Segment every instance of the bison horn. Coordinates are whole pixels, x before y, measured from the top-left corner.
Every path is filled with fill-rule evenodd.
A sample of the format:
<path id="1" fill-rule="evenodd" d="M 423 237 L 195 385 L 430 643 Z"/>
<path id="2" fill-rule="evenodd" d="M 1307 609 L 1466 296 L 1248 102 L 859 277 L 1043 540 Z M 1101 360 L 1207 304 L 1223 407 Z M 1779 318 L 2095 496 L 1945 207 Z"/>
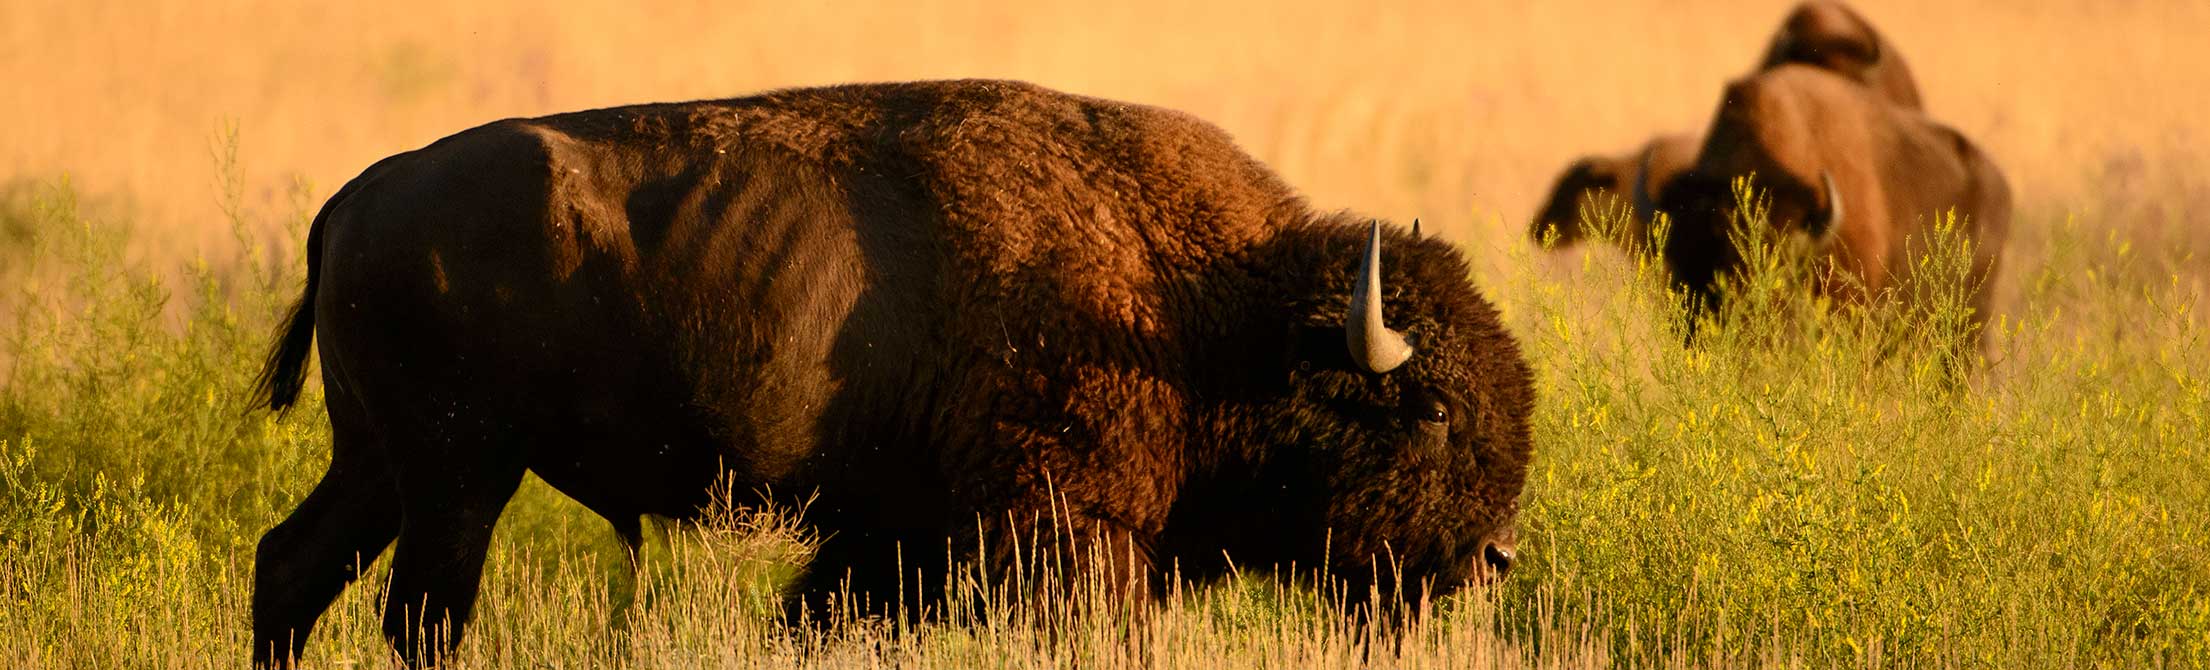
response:
<path id="1" fill-rule="evenodd" d="M 1415 218 L 1411 226 L 1411 233 L 1414 238 L 1418 239 L 1422 237 L 1421 228 L 1419 219 Z"/>
<path id="2" fill-rule="evenodd" d="M 1371 223 L 1368 245 L 1351 298 L 1345 331 L 1350 355 L 1363 367 L 1375 373 L 1386 373 L 1398 367 L 1411 357 L 1413 349 L 1401 334 L 1387 328 L 1384 322 L 1380 282 L 1379 221 Z"/>
<path id="3" fill-rule="evenodd" d="M 1632 188 L 1632 216 L 1648 224 L 1654 217 L 1658 207 L 1648 193 L 1648 178 L 1656 151 L 1654 146 L 1645 150 L 1637 170 Z"/>
<path id="4" fill-rule="evenodd" d="M 1839 230 L 1845 219 L 1845 208 L 1843 198 L 1829 172 L 1822 171 L 1821 176 L 1824 192 L 1827 202 L 1827 209 L 1822 230 L 1812 231 L 1817 235 L 1833 234 Z"/>

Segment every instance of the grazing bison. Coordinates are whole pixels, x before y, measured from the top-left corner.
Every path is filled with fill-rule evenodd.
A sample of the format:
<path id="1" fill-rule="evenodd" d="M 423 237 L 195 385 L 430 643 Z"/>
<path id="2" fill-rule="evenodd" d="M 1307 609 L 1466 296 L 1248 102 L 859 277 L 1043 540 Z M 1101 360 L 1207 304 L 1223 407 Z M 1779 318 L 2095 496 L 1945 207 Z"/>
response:
<path id="1" fill-rule="evenodd" d="M 1937 215 L 1953 209 L 1974 252 L 1969 275 L 1975 328 L 1989 315 L 1992 281 L 2008 231 L 2011 205 L 2007 181 L 1989 158 L 1961 134 L 1918 113 L 1883 101 L 1868 89 L 1820 67 L 1785 65 L 1729 84 L 1693 168 L 1663 189 L 1659 204 L 1676 219 L 1661 252 L 1672 275 L 1698 305 L 1716 304 L 1718 279 L 1741 265 L 1741 254 L 1727 233 L 1737 205 L 1729 180 L 1750 175 L 1756 188 L 1770 193 L 1769 225 L 1807 233 L 1833 269 L 1847 275 L 1822 277 L 1820 288 L 1855 301 L 1886 291 L 1910 288 L 1915 254 L 1926 251 Z"/>
<path id="2" fill-rule="evenodd" d="M 1783 20 L 1756 69 L 1761 72 L 1792 63 L 1824 68 L 1870 87 L 1889 102 L 1915 110 L 1924 108 L 1920 92 L 1902 56 L 1863 18 L 1843 3 L 1830 0 L 1810 0 L 1800 4 Z"/>
<path id="3" fill-rule="evenodd" d="M 1582 157 L 1561 174 L 1529 228 L 1530 238 L 1541 242 L 1555 230 L 1555 248 L 1567 248 L 1586 236 L 1579 215 L 1584 202 L 1601 193 L 1631 196 L 1622 239 L 1643 241 L 1647 225 L 1658 210 L 1654 198 L 1672 179 L 1692 164 L 1699 147 L 1696 139 L 1683 133 L 1654 136 L 1642 148 L 1624 155 Z M 1869 23 L 1841 2 L 1814 0 L 1800 4 L 1781 23 L 1754 72 L 1762 72 L 1794 63 L 1827 69 L 1868 86 L 1884 100 L 1912 109 L 1922 109 L 1921 95 L 1902 57 Z"/>
<path id="4" fill-rule="evenodd" d="M 877 603 L 940 594 L 948 560 L 976 560 L 1001 575 L 1039 520 L 1072 530 L 1041 535 L 1045 550 L 1096 549 L 1113 560 L 1088 568 L 1123 586 L 1170 562 L 1198 577 L 1225 569 L 1224 552 L 1247 564 L 1331 565 L 1341 578 L 1442 591 L 1511 565 L 1513 516 L 1529 456 L 1530 371 L 1453 247 L 1345 214 L 1318 213 L 1215 127 L 1173 111 L 1063 94 L 1015 82 L 957 81 L 790 90 L 731 100 L 626 107 L 491 123 L 378 162 L 329 199 L 307 237 L 307 286 L 263 373 L 268 407 L 294 404 L 316 339 L 334 440 L 331 468 L 309 496 L 259 544 L 253 605 L 255 657 L 263 664 L 291 661 L 320 613 L 363 564 L 397 538 L 383 630 L 402 655 L 448 648 L 469 618 L 493 525 L 526 470 L 605 517 L 634 547 L 641 515 L 696 516 L 717 481 L 794 500 L 814 496 L 807 519 L 827 536 L 801 589 L 810 599 L 843 585 Z"/>
<path id="5" fill-rule="evenodd" d="M 1604 197 L 1622 198 L 1628 207 L 1624 230 L 1612 231 L 1615 240 L 1643 241 L 1646 237 L 1646 227 L 1654 214 L 1653 203 L 1658 191 L 1676 175 L 1690 166 L 1699 145 L 1691 134 L 1673 134 L 1654 137 L 1634 152 L 1610 156 L 1585 156 L 1575 161 L 1558 179 L 1529 229 L 1530 238 L 1539 242 L 1548 242 L 1560 249 L 1576 244 L 1588 235 L 1581 217 L 1583 207 L 1605 207 Z"/>

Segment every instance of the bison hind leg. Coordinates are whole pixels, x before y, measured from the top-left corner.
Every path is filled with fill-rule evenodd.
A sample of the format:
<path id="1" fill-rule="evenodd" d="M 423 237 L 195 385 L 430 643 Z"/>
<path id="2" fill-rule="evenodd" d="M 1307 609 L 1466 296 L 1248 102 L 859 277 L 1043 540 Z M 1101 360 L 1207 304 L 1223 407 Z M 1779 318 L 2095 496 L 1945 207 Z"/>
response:
<path id="1" fill-rule="evenodd" d="M 356 438 L 341 431 L 335 444 L 333 462 L 321 481 L 288 518 L 262 536 L 257 548 L 252 609 L 254 640 L 253 659 L 256 667 L 289 667 L 295 663 L 314 624 L 327 607 L 393 539 L 399 531 L 401 512 L 393 497 L 393 480 L 379 457 L 361 453 Z"/>
<path id="2" fill-rule="evenodd" d="M 415 464 L 401 472 L 400 498 L 405 512 L 392 559 L 392 576 L 383 617 L 383 631 L 388 641 L 412 668 L 435 664 L 457 645 L 474 607 L 495 525 L 506 504 L 518 488 L 526 468 L 507 445 L 493 439 L 474 439 L 443 454 L 467 456 L 454 461 Z"/>

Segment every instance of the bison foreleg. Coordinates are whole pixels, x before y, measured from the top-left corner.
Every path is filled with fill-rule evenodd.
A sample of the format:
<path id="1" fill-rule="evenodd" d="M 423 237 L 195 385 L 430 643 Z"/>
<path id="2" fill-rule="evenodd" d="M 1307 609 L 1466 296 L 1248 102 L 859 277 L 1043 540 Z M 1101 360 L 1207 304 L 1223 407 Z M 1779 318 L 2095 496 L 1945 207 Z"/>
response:
<path id="1" fill-rule="evenodd" d="M 867 616 L 894 616 L 917 622 L 938 610 L 948 572 L 945 547 L 940 540 L 928 541 L 914 535 L 847 527 L 823 537 L 798 589 L 784 602 L 788 620 L 821 625 Z"/>
<path id="2" fill-rule="evenodd" d="M 968 602 L 988 606 L 1010 604 L 1017 599 L 1028 599 L 1031 605 L 1049 603 L 1052 610 L 1067 607 L 1093 611 L 1103 609 L 1122 613 L 1145 606 L 1159 594 L 1161 574 L 1154 566 L 1152 548 L 1156 535 L 1115 519 L 1072 512 L 1063 504 L 1056 515 L 1045 509 L 1017 509 L 971 524 L 969 532 L 954 534 L 954 545 L 963 567 L 976 578 L 964 581 L 977 592 L 957 594 Z"/>

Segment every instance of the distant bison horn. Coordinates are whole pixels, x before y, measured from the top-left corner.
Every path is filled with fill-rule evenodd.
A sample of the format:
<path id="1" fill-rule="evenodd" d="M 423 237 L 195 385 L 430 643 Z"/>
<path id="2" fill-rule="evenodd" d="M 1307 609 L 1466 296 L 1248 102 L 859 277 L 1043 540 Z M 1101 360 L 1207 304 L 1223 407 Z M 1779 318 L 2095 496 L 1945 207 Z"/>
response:
<path id="1" fill-rule="evenodd" d="M 1398 367 L 1411 357 L 1414 351 L 1401 334 L 1387 328 L 1384 322 L 1380 282 L 1379 223 L 1375 220 L 1370 227 L 1368 244 L 1351 299 L 1345 331 L 1351 357 L 1367 370 L 1377 373 L 1386 373 Z"/>
<path id="2" fill-rule="evenodd" d="M 1633 209 L 1631 213 L 1634 217 L 1646 223 L 1652 222 L 1658 207 L 1648 193 L 1649 184 L 1648 178 L 1657 148 L 1653 146 L 1645 149 L 1636 173 L 1632 188 L 1631 201 Z"/>
<path id="3" fill-rule="evenodd" d="M 1824 236 L 1837 232 L 1844 221 L 1845 213 L 1844 201 L 1829 172 L 1822 171 L 1821 176 L 1824 193 L 1827 203 L 1826 213 L 1822 227 L 1818 230 L 1810 231 L 1816 236 Z"/>
<path id="4" fill-rule="evenodd" d="M 1415 218 L 1411 226 L 1411 230 L 1412 236 L 1416 239 L 1422 238 L 1421 228 L 1419 219 Z"/>

